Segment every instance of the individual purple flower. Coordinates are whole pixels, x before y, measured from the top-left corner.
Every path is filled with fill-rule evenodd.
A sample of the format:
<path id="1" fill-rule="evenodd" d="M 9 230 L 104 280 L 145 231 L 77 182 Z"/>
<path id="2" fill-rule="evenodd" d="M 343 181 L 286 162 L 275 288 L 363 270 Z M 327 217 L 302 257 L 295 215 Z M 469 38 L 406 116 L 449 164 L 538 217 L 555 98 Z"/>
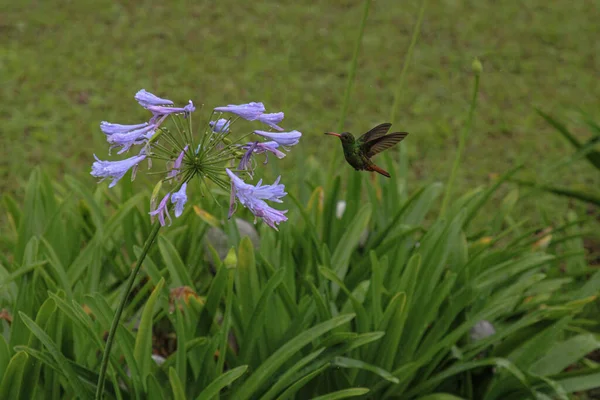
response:
<path id="1" fill-rule="evenodd" d="M 258 142 L 256 148 L 254 149 L 254 153 L 259 154 L 269 152 L 273 153 L 276 157 L 280 159 L 285 158 L 286 154 L 278 150 L 279 145 L 277 142 L 273 141 L 268 141 L 270 142 Z M 244 145 L 243 148 L 246 148 L 247 145 Z"/>
<path id="2" fill-rule="evenodd" d="M 284 192 L 285 186 L 279 183 L 280 177 L 271 185 L 262 185 L 262 179 L 254 186 L 246 183 L 226 167 L 227 173 L 231 179 L 232 189 L 230 204 L 229 217 L 234 213 L 235 197 L 257 217 L 261 218 L 271 227 L 277 230 L 276 225 L 288 219 L 284 214 L 288 211 L 286 210 L 281 211 L 273 208 L 268 205 L 265 200 L 281 203 L 281 198 L 288 194 Z"/>
<path id="3" fill-rule="evenodd" d="M 151 210 L 149 213 L 154 218 L 157 214 L 161 226 L 165 226 L 165 215 L 169 220 L 169 225 L 171 225 L 172 221 L 172 220 L 168 211 L 168 206 L 167 206 L 170 195 L 170 193 L 168 193 L 161 201 L 158 206 L 155 210 Z"/>
<path id="4" fill-rule="evenodd" d="M 147 110 L 151 111 L 154 115 L 150 122 L 154 122 L 157 118 L 164 117 L 170 114 L 176 114 L 183 113 L 187 117 L 191 112 L 195 111 L 195 107 L 190 99 L 189 102 L 185 107 L 170 107 L 166 106 L 154 105 L 144 106 Z"/>
<path id="5" fill-rule="evenodd" d="M 279 144 L 273 141 L 267 142 L 251 142 L 244 145 L 240 147 L 247 151 L 242 157 L 238 169 L 243 170 L 249 169 L 248 168 L 252 154 L 259 154 L 269 152 L 273 153 L 278 159 L 284 158 L 286 154 L 278 150 Z M 264 163 L 265 165 L 268 161 L 268 157 L 266 157 Z"/>
<path id="6" fill-rule="evenodd" d="M 254 133 L 274 141 L 283 146 L 292 146 L 298 144 L 299 140 L 302 135 L 301 132 L 295 130 L 288 132 L 268 132 L 259 130 L 255 130 Z"/>
<path id="7" fill-rule="evenodd" d="M 102 121 L 100 126 L 102 131 L 107 135 L 107 141 L 111 144 L 110 149 L 121 146 L 123 148 L 117 153 L 120 154 L 129 150 L 132 145 L 144 143 L 142 142 L 151 137 L 157 128 L 157 124 L 147 124 L 147 123 L 135 125 L 127 125 L 111 124 L 105 121 Z"/>
<path id="8" fill-rule="evenodd" d="M 186 190 L 187 188 L 187 182 L 184 182 L 179 191 L 172 194 L 171 197 L 171 201 L 175 206 L 175 217 L 178 218 L 183 212 L 183 208 L 187 200 Z"/>
<path id="9" fill-rule="evenodd" d="M 128 158 L 124 160 L 116 161 L 103 161 L 94 156 L 97 161 L 93 162 L 91 175 L 95 177 L 102 178 L 101 181 L 107 178 L 113 178 L 112 182 L 109 184 L 109 188 L 114 187 L 118 181 L 122 178 L 129 169 L 134 168 L 132 178 L 132 180 L 135 176 L 135 167 L 146 158 L 146 154 L 139 154 L 139 155 Z"/>
<path id="10" fill-rule="evenodd" d="M 213 133 L 225 133 L 229 132 L 230 125 L 230 121 L 222 118 L 217 121 L 210 121 L 209 124 L 212 128 Z"/>
<path id="11" fill-rule="evenodd" d="M 175 161 L 172 170 L 168 173 L 168 178 L 172 178 L 178 175 L 179 174 L 183 159 L 187 151 L 189 146 L 187 145 L 186 145 L 182 152 L 179 155 Z"/>
<path id="12" fill-rule="evenodd" d="M 107 135 L 109 135 L 129 132 L 135 130 L 145 127 L 149 124 L 146 122 L 140 124 L 128 125 L 110 123 L 106 121 L 101 121 L 100 126 L 101 130 Z"/>
<path id="13" fill-rule="evenodd" d="M 238 105 L 231 105 L 221 107 L 217 107 L 214 109 L 215 111 L 232 113 L 238 116 L 247 120 L 252 121 L 258 119 L 260 115 L 264 113 L 265 108 L 262 102 L 250 102 L 250 103 Z"/>
<path id="14" fill-rule="evenodd" d="M 259 121 L 264 123 L 274 129 L 280 131 L 284 131 L 284 129 L 276 125 L 282 121 L 284 117 L 284 112 L 280 112 L 278 113 L 261 114 L 258 118 Z"/>
<path id="15" fill-rule="evenodd" d="M 152 106 L 173 105 L 174 103 L 170 100 L 161 98 L 151 93 L 146 91 L 145 89 L 141 89 L 136 93 L 135 98 L 138 102 L 141 105 L 145 108 Z"/>

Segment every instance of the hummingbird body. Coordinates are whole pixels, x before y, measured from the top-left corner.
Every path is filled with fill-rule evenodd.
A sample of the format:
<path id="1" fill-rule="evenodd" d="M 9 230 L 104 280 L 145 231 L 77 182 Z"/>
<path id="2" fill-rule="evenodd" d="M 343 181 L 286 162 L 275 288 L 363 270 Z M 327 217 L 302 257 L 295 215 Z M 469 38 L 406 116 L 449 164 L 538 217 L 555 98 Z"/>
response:
<path id="1" fill-rule="evenodd" d="M 341 139 L 345 160 L 356 170 L 374 171 L 389 178 L 389 173 L 376 165 L 370 158 L 396 144 L 406 137 L 408 133 L 404 132 L 399 132 L 386 134 L 392 125 L 388 123 L 384 123 L 377 126 L 357 139 L 350 132 L 344 132 L 340 134 L 329 132 L 325 133 L 329 135 L 337 136 Z"/>

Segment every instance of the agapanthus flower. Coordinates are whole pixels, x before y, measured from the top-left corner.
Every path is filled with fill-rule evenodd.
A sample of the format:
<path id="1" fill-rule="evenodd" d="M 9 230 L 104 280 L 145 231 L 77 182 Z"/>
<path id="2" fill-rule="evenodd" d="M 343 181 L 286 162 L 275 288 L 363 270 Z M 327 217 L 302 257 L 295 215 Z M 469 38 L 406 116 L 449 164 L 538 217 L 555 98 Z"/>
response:
<path id="1" fill-rule="evenodd" d="M 135 98 L 138 102 L 141 105 L 145 108 L 152 106 L 172 105 L 174 104 L 171 100 L 167 99 L 163 99 L 151 93 L 146 91 L 145 89 L 142 89 L 136 93 Z"/>
<path id="2" fill-rule="evenodd" d="M 267 142 L 251 142 L 241 146 L 242 149 L 247 150 L 242 157 L 237 169 L 244 170 L 248 169 L 252 155 L 270 152 L 280 159 L 284 158 L 286 154 L 278 150 L 279 144 L 273 141 Z M 264 163 L 265 165 L 268 161 L 268 157 L 266 157 Z"/>
<path id="3" fill-rule="evenodd" d="M 163 198 L 156 209 L 149 212 L 149 214 L 154 218 L 157 214 L 161 226 L 165 226 L 165 215 L 169 220 L 169 226 L 172 222 L 172 220 L 169 213 L 168 208 L 168 201 L 170 197 L 170 193 L 167 193 Z"/>
<path id="4" fill-rule="evenodd" d="M 174 162 L 172 170 L 169 172 L 168 177 L 171 178 L 175 177 L 179 174 L 183 159 L 187 151 L 189 146 L 187 144 Z"/>
<path id="5" fill-rule="evenodd" d="M 172 107 L 156 105 L 156 106 L 152 105 L 143 107 L 145 108 L 154 114 L 153 120 L 154 119 L 161 117 L 172 114 L 184 114 L 185 117 L 195 110 L 195 107 L 190 99 L 189 102 L 185 107 Z"/>
<path id="6" fill-rule="evenodd" d="M 251 121 L 258 119 L 260 115 L 264 113 L 265 108 L 262 102 L 250 102 L 250 103 L 238 105 L 233 105 L 231 104 L 226 106 L 213 108 L 215 111 L 232 113 L 246 120 Z"/>
<path id="7" fill-rule="evenodd" d="M 187 182 L 182 184 L 182 185 L 179 191 L 176 192 L 171 195 L 171 201 L 175 206 L 175 217 L 178 218 L 183 212 L 183 208 L 187 200 L 186 189 L 187 191 Z"/>
<path id="8" fill-rule="evenodd" d="M 216 133 L 225 133 L 229 132 L 230 125 L 230 121 L 222 118 L 217 121 L 210 121 L 209 124 L 211 127 L 213 132 Z"/>
<path id="9" fill-rule="evenodd" d="M 259 130 L 255 130 L 254 133 L 258 135 L 262 136 L 276 142 L 280 145 L 285 146 L 292 146 L 298 144 L 299 140 L 302 135 L 301 132 L 295 130 L 288 132 L 268 132 Z"/>
<path id="10" fill-rule="evenodd" d="M 102 161 L 94 154 L 95 161 L 92 166 L 92 170 L 91 175 L 95 177 L 102 178 L 101 181 L 107 178 L 113 178 L 112 182 L 109 184 L 109 188 L 114 187 L 119 180 L 124 176 L 126 172 L 133 168 L 134 168 L 132 179 L 135 177 L 135 167 L 146 158 L 146 154 L 140 154 L 124 160 L 116 161 Z"/>
<path id="11" fill-rule="evenodd" d="M 271 185 L 262 185 L 262 179 L 254 186 L 246 183 L 226 167 L 226 171 L 231 180 L 231 195 L 229 217 L 231 217 L 235 210 L 235 198 L 237 198 L 241 204 L 250 210 L 256 217 L 261 218 L 271 227 L 277 230 L 276 225 L 288 219 L 284 214 L 288 211 L 286 210 L 276 210 L 268 205 L 265 200 L 281 203 L 281 198 L 288 194 L 284 192 L 285 186 L 279 183 L 280 177 Z"/>
<path id="12" fill-rule="evenodd" d="M 111 144 L 110 149 L 121 146 L 123 148 L 117 153 L 120 154 L 129 150 L 134 145 L 143 143 L 143 141 L 149 139 L 153 135 L 159 124 L 148 124 L 148 123 L 133 125 L 127 125 L 113 124 L 103 121 L 101 124 L 101 129 L 107 136 L 107 141 Z"/>
<path id="13" fill-rule="evenodd" d="M 277 112 L 279 113 L 275 113 L 261 114 L 258 118 L 258 120 L 263 123 L 264 123 L 274 129 L 280 131 L 284 131 L 284 129 L 276 125 L 282 121 L 284 117 L 284 113 L 282 112 Z"/>
<path id="14" fill-rule="evenodd" d="M 107 135 L 125 133 L 142 128 L 148 126 L 147 122 L 131 125 L 127 125 L 112 123 L 105 121 L 101 121 L 100 126 L 101 130 Z"/>

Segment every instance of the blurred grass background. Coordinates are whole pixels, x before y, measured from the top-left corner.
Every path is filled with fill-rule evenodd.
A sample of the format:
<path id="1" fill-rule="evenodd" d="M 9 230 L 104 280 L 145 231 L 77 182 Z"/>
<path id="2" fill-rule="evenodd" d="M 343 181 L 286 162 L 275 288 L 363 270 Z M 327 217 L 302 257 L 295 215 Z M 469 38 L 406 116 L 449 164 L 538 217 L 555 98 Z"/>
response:
<path id="1" fill-rule="evenodd" d="M 170 2 L 85 0 L 65 2 L 49 1 L 4 2 L 0 16 L 0 109 L 1 127 L 0 190 L 19 194 L 33 165 L 43 165 L 58 181 L 67 173 L 95 182 L 89 174 L 93 153 L 106 160 L 107 147 L 98 122 L 137 123 L 147 120 L 147 112 L 136 105 L 133 96 L 141 87 L 181 104 L 190 99 L 209 110 L 218 105 L 263 100 L 269 112 L 285 111 L 284 127 L 304 132 L 301 153 L 323 160 L 333 151 L 342 152 L 338 142 L 321 134 L 336 127 L 363 5 L 363 1 L 222 1 Z M 472 86 L 471 61 L 479 56 L 484 66 L 477 112 L 457 184 L 457 195 L 522 161 L 527 165 L 521 176 L 535 178 L 541 166 L 572 153 L 568 143 L 535 113 L 534 106 L 569 122 L 568 126 L 584 140 L 589 136 L 577 121 L 581 112 L 597 117 L 600 101 L 600 43 L 599 6 L 596 0 L 503 2 L 489 1 L 429 0 L 393 129 L 411 132 L 405 143 L 410 159 L 412 188 L 433 180 L 446 181 L 466 114 Z M 395 87 L 421 1 L 376 0 L 372 2 L 345 129 L 358 134 L 389 118 Z M 583 162 L 559 171 L 553 179 L 576 186 L 599 187 L 600 176 Z M 565 204 L 563 200 L 547 196 L 550 209 Z M 283 169 L 293 169 L 295 156 L 282 160 Z M 340 168 L 355 173 L 340 159 Z M 196 114 L 204 120 L 208 111 Z"/>

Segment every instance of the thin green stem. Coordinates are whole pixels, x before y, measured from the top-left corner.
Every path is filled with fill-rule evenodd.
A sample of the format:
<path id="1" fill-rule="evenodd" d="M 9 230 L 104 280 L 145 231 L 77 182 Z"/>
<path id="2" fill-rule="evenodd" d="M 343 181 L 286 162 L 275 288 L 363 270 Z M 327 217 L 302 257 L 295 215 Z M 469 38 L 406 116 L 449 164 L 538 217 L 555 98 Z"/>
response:
<path id="1" fill-rule="evenodd" d="M 480 72 L 475 72 L 475 81 L 471 103 L 469 111 L 467 123 L 459 138 L 459 145 L 453 165 L 447 187 L 442 204 L 440 215 L 444 216 L 457 174 L 462 156 L 466 143 L 466 139 L 471 130 L 475 109 L 476 109 L 480 76 Z"/>
<path id="2" fill-rule="evenodd" d="M 113 319 L 102 358 L 99 377 L 96 389 L 95 400 L 101 400 L 103 395 L 105 379 L 111 351 L 113 345 L 117 330 L 125 305 L 126 301 L 133 286 L 136 277 L 142 264 L 161 227 L 159 223 L 156 222 L 145 243 L 142 252 L 135 266 L 130 275 L 117 310 Z"/>
<path id="3" fill-rule="evenodd" d="M 413 50 L 418 39 L 420 33 L 420 29 L 422 22 L 426 6 L 427 0 L 422 0 L 420 9 L 418 17 L 406 55 L 400 75 L 397 82 L 395 95 L 391 112 L 390 117 L 390 122 L 393 124 L 395 121 L 396 114 L 400 100 L 404 81 L 408 67 L 412 58 Z"/>
<path id="4" fill-rule="evenodd" d="M 356 42 L 353 57 L 349 69 L 349 75 L 345 90 L 341 114 L 338 126 L 338 131 L 342 131 L 343 129 L 350 101 L 351 92 L 356 74 L 358 61 L 362 40 L 364 33 L 369 12 L 370 6 L 372 0 L 365 0 L 364 4 L 363 15 L 359 30 L 358 36 Z M 331 163 L 329 169 L 330 174 L 329 175 L 331 180 L 333 177 L 333 172 L 336 170 L 337 162 L 340 152 L 336 151 L 331 158 Z"/>

